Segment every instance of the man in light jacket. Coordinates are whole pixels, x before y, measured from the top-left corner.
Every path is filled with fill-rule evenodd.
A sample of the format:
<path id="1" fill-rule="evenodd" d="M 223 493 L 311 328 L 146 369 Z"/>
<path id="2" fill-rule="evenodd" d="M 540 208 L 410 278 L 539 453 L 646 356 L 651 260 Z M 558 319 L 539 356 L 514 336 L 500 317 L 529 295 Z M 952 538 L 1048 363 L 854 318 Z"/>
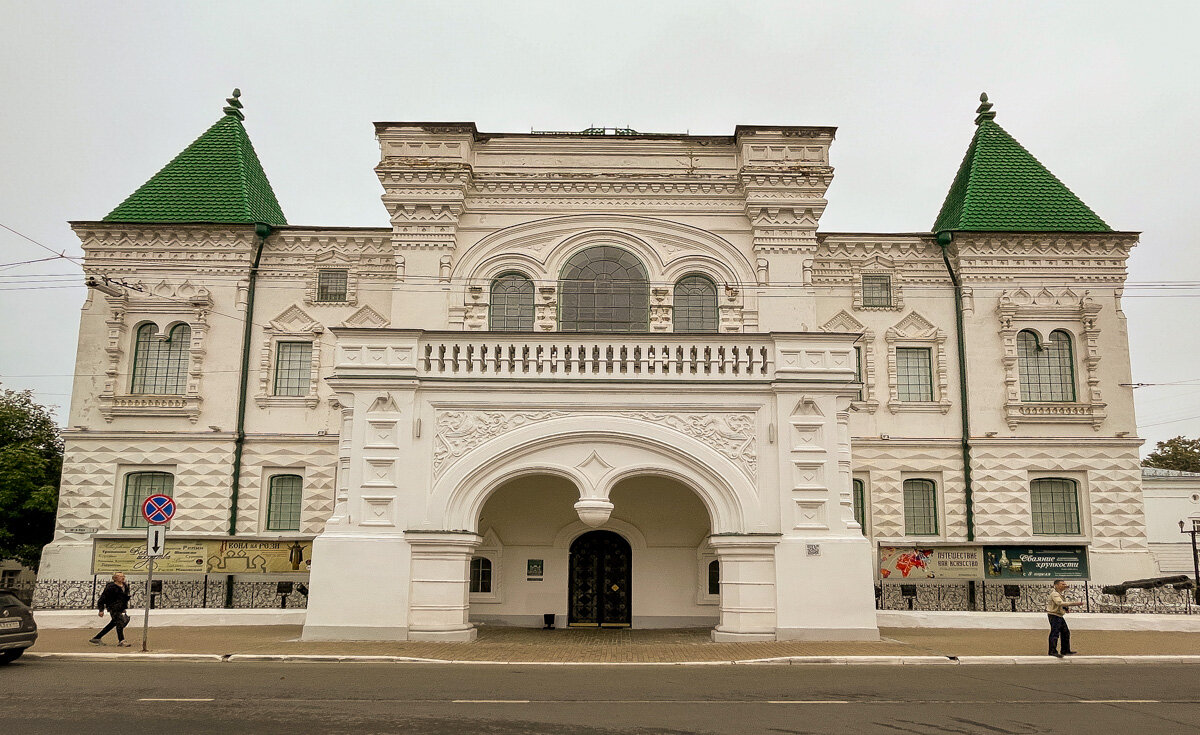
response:
<path id="1" fill-rule="evenodd" d="M 1070 631 L 1065 619 L 1065 615 L 1071 607 L 1083 606 L 1083 602 L 1066 602 L 1062 596 L 1069 585 L 1061 579 L 1053 582 L 1052 588 L 1047 599 L 1046 609 L 1050 623 L 1049 644 L 1049 655 L 1059 657 L 1077 654 L 1072 650 L 1070 642 Z M 1059 640 L 1061 636 L 1061 654 L 1059 650 Z"/>

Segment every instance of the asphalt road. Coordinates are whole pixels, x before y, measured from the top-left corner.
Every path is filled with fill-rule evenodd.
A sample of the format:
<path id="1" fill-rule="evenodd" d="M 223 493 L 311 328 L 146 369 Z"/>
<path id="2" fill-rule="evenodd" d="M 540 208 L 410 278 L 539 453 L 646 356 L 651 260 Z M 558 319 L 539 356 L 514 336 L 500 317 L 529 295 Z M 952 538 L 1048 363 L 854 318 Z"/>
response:
<path id="1" fill-rule="evenodd" d="M 476 733 L 483 735 L 574 733 L 593 735 L 680 733 L 915 733 L 973 735 L 1063 733 L 1159 735 L 1200 732 L 1200 666 L 1083 665 L 1073 666 L 584 666 L 259 663 L 80 662 L 23 659 L 0 670 L 0 733 L 120 733 L 124 735 L 200 733 Z"/>

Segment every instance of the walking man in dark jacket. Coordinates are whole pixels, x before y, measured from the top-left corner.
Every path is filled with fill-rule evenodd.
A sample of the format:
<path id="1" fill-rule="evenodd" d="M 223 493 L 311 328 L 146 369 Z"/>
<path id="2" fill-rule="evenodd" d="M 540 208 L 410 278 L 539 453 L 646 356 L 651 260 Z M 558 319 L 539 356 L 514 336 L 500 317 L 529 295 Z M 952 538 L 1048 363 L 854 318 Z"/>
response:
<path id="1" fill-rule="evenodd" d="M 129 643 L 124 640 L 124 630 L 129 621 L 127 610 L 130 597 L 129 587 L 126 582 L 124 573 L 117 572 L 113 576 L 111 582 L 107 583 L 98 600 L 98 613 L 102 618 L 106 610 L 110 614 L 111 620 L 99 633 L 88 641 L 95 645 L 104 645 L 102 638 L 111 630 L 115 628 L 118 640 L 117 646 L 124 647 L 130 647 Z"/>

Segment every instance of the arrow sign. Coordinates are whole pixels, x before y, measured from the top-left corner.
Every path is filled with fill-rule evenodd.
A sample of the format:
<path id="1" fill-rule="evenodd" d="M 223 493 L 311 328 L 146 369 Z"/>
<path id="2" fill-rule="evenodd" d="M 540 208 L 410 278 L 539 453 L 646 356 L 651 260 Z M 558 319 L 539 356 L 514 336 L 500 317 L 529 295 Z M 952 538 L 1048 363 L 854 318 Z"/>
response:
<path id="1" fill-rule="evenodd" d="M 164 556 L 165 550 L 165 527 L 161 525 L 152 525 L 148 527 L 147 544 L 147 555 L 152 558 Z"/>
<path id="2" fill-rule="evenodd" d="M 156 494 L 148 497 L 142 502 L 142 513 L 147 522 L 152 525 L 169 523 L 176 511 L 175 501 L 171 497 L 161 494 Z"/>

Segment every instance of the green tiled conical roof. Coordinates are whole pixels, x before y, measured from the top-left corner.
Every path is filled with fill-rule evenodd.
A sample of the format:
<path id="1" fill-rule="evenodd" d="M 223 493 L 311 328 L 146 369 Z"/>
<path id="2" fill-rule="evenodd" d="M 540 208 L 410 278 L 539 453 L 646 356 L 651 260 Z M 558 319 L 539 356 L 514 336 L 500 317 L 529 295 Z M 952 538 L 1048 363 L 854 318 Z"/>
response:
<path id="1" fill-rule="evenodd" d="M 985 95 L 981 95 L 977 129 L 933 227 L 935 233 L 949 230 L 970 231 L 1043 231 L 1108 232 L 1112 229 L 1019 143 L 994 121 L 995 114 Z"/>
<path id="2" fill-rule="evenodd" d="M 225 115 L 103 219 L 107 222 L 149 223 L 173 222 L 286 225 L 286 219 L 243 125 L 239 92 L 235 91 Z"/>

